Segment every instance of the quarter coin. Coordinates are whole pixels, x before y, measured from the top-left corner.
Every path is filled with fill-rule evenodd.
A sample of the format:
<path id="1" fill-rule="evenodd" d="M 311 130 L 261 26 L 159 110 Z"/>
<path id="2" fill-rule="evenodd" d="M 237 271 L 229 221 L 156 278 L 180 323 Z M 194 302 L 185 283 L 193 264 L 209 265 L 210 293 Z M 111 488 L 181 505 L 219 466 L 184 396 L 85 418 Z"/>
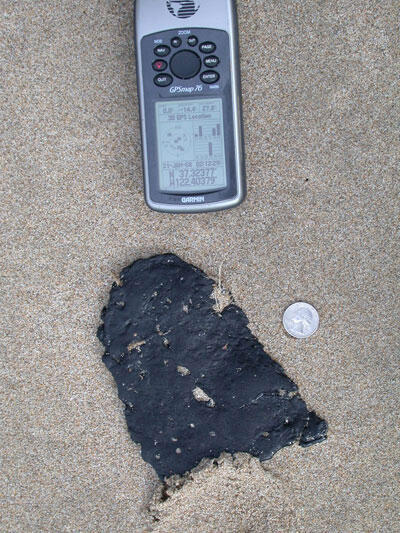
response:
<path id="1" fill-rule="evenodd" d="M 296 302 L 287 308 L 283 316 L 283 324 L 286 331 L 293 337 L 300 339 L 309 337 L 315 333 L 319 326 L 319 315 L 316 309 L 310 304 L 303 302 Z"/>

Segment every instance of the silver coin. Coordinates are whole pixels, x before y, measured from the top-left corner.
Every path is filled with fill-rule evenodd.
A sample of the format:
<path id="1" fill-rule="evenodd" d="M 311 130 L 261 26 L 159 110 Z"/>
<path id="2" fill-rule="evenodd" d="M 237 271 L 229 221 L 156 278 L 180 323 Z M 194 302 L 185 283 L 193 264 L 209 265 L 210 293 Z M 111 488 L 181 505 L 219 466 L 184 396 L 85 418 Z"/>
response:
<path id="1" fill-rule="evenodd" d="M 283 324 L 286 331 L 292 336 L 299 339 L 304 338 L 308 338 L 316 332 L 319 326 L 319 316 L 317 310 L 310 304 L 303 302 L 298 302 L 289 306 L 286 310 L 283 316 Z"/>

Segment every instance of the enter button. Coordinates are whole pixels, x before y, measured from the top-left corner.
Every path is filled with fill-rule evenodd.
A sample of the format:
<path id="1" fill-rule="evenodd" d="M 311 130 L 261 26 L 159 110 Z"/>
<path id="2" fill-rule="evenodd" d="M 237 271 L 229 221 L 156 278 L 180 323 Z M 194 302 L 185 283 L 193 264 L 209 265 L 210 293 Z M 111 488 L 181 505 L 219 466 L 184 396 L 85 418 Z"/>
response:
<path id="1" fill-rule="evenodd" d="M 218 73 L 213 71 L 205 71 L 207 72 L 203 72 L 200 77 L 203 82 L 209 84 L 216 83 L 219 79 L 220 77 Z"/>

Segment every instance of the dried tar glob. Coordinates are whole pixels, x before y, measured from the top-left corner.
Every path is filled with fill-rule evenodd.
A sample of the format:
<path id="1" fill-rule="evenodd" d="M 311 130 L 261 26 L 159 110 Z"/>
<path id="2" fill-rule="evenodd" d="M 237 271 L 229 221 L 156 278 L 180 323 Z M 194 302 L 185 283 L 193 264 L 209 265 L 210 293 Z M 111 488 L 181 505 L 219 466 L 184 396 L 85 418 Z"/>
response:
<path id="1" fill-rule="evenodd" d="M 112 286 L 108 305 L 102 312 L 103 325 L 99 328 L 98 335 L 105 348 L 104 361 L 116 380 L 120 398 L 124 402 L 128 427 L 133 440 L 141 445 L 143 458 L 153 466 L 160 477 L 182 474 L 196 466 L 204 458 L 216 458 L 223 452 L 247 452 L 263 460 L 269 459 L 278 450 L 297 441 L 304 447 L 326 439 L 327 424 L 314 413 L 309 412 L 295 385 L 284 373 L 283 369 L 265 353 L 262 346 L 247 327 L 248 321 L 242 309 L 230 304 L 218 314 L 213 297 L 214 282 L 198 269 L 173 255 L 162 255 L 137 261 L 120 273 L 121 284 Z"/>

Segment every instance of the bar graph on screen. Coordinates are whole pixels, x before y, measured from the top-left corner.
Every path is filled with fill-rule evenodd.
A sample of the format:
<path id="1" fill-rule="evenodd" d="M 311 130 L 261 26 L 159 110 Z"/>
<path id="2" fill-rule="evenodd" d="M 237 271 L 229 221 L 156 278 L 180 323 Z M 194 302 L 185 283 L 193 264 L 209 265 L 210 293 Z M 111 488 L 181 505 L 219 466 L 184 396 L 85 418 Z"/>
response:
<path id="1" fill-rule="evenodd" d="M 223 154 L 223 137 L 221 134 L 222 130 L 221 127 L 221 123 L 215 123 L 213 120 L 201 126 L 195 126 L 194 131 L 194 155 L 197 160 L 204 160 L 210 157 L 221 157 Z"/>

